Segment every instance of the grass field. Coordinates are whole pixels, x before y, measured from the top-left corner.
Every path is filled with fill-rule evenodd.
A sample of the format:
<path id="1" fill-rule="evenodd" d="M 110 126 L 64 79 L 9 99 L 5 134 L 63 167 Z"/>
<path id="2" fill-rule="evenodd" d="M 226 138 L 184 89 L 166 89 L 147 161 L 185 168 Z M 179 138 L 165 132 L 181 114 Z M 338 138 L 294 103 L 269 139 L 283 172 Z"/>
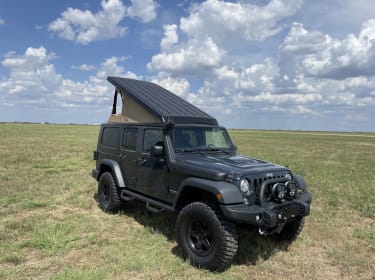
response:
<path id="1" fill-rule="evenodd" d="M 131 201 L 120 214 L 112 215 L 104 213 L 98 208 L 95 198 L 97 184 L 89 175 L 93 167 L 92 152 L 96 147 L 98 127 L 92 126 L 0 124 L 0 279 L 375 279 L 375 134 L 282 132 L 231 130 L 230 133 L 241 154 L 248 155 L 285 165 L 305 177 L 313 196 L 312 211 L 300 236 L 289 248 L 285 248 L 250 231 L 241 236 L 239 253 L 230 269 L 220 274 L 194 268 L 182 259 L 174 238 L 175 214 L 167 213 L 153 214 L 146 211 L 143 203 Z"/>

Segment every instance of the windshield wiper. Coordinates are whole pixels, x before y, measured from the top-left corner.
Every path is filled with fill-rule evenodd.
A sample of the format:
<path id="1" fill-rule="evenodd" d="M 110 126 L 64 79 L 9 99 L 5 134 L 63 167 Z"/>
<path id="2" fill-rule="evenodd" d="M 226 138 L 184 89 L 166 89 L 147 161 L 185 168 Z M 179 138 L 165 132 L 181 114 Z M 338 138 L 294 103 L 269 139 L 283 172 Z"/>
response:
<path id="1" fill-rule="evenodd" d="M 210 151 L 215 151 L 224 152 L 226 154 L 230 154 L 230 152 L 223 148 L 213 147 L 209 146 L 205 148 Z"/>
<path id="2" fill-rule="evenodd" d="M 182 148 L 176 149 L 176 152 L 179 153 L 198 153 L 206 156 L 205 151 L 214 152 L 222 152 L 226 154 L 230 154 L 230 152 L 223 148 L 214 147 L 210 146 L 204 146 L 206 147 L 190 148 Z"/>
<path id="3" fill-rule="evenodd" d="M 198 153 L 204 155 L 206 154 L 201 150 L 199 150 L 192 148 L 180 148 L 175 150 L 177 151 L 175 152 L 180 153 Z"/>
<path id="4" fill-rule="evenodd" d="M 176 152 L 196 152 L 196 149 L 188 148 L 180 148 L 176 149 Z"/>

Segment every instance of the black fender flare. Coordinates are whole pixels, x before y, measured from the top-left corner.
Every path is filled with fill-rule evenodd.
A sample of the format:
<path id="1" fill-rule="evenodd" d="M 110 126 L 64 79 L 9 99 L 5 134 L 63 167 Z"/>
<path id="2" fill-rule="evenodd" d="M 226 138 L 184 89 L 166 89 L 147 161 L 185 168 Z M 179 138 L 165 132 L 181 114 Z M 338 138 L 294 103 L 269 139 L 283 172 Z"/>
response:
<path id="1" fill-rule="evenodd" d="M 297 183 L 298 187 L 304 190 L 307 190 L 307 184 L 304 179 L 304 178 L 299 175 L 295 174 L 292 175 L 293 180 Z"/>
<path id="2" fill-rule="evenodd" d="M 181 193 L 187 188 L 194 188 L 211 193 L 217 198 L 217 194 L 220 193 L 222 198 L 218 200 L 220 204 L 236 204 L 243 203 L 244 201 L 239 189 L 234 185 L 230 183 L 223 181 L 216 181 L 199 178 L 191 177 L 187 177 L 189 178 L 184 179 L 181 183 L 174 202 L 174 208 L 177 207 L 177 204 L 180 198 Z"/>
<path id="3" fill-rule="evenodd" d="M 112 173 L 113 176 L 116 183 L 119 188 L 125 188 L 126 186 L 124 178 L 123 178 L 119 164 L 115 160 L 107 159 L 103 159 L 102 161 L 101 159 L 99 170 L 99 178 L 102 173 L 102 168 L 103 166 L 107 166 L 111 169 Z"/>

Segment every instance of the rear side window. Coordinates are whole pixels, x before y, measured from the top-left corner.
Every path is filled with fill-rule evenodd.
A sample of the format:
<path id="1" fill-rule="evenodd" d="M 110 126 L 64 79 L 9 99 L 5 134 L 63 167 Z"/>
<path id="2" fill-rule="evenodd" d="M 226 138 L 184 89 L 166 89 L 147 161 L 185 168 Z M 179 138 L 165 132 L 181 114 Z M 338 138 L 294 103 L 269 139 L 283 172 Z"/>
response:
<path id="1" fill-rule="evenodd" d="M 127 128 L 124 132 L 123 142 L 122 145 L 125 149 L 129 150 L 136 151 L 137 142 L 138 132 L 138 128 Z"/>
<path id="2" fill-rule="evenodd" d="M 109 146 L 117 146 L 118 142 L 119 134 L 119 128 L 113 127 L 107 127 L 103 129 L 102 139 L 101 144 Z"/>
<path id="3" fill-rule="evenodd" d="M 163 143 L 163 141 L 162 130 L 158 129 L 146 129 L 144 133 L 143 150 L 143 152 L 150 153 L 151 149 L 152 146 L 158 143 Z"/>

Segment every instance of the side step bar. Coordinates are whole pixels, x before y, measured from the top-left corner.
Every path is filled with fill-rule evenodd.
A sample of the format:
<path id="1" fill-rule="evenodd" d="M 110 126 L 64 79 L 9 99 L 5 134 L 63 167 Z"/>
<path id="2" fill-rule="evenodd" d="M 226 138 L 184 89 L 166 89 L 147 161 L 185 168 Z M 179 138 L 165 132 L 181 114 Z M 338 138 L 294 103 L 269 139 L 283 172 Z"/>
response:
<path id="1" fill-rule="evenodd" d="M 124 194 L 126 193 L 121 193 L 120 195 L 121 199 L 125 200 L 126 201 L 130 201 L 134 199 L 135 199 L 135 197 L 130 195 Z"/>
<path id="2" fill-rule="evenodd" d="M 154 206 L 151 204 L 149 203 L 151 202 L 146 202 L 146 209 L 150 211 L 150 212 L 157 213 L 161 212 L 165 210 L 165 208 L 158 208 Z"/>
<path id="3" fill-rule="evenodd" d="M 121 192 L 120 197 L 126 201 L 132 200 L 132 199 L 136 198 L 142 201 L 146 201 L 146 208 L 150 211 L 154 213 L 157 213 L 165 210 L 174 211 L 174 208 L 170 205 L 161 202 L 144 196 L 126 189 L 123 189 Z"/>

